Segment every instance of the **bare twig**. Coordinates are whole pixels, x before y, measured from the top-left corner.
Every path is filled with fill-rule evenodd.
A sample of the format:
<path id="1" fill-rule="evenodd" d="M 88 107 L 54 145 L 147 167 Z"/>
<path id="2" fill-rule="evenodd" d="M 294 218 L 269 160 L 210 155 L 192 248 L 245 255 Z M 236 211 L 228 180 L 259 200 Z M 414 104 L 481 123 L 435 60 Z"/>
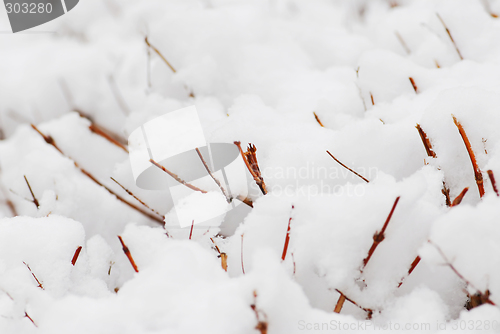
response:
<path id="1" fill-rule="evenodd" d="M 370 96 L 372 105 L 375 105 L 374 97 L 372 93 L 370 91 Z"/>
<path id="2" fill-rule="evenodd" d="M 31 124 L 32 128 L 40 134 L 47 144 L 49 144 L 55 148 L 60 154 L 69 159 L 73 161 L 73 163 L 77 169 L 89 178 L 98 185 L 106 190 L 120 201 L 135 210 L 142 214 L 163 225 L 164 225 L 163 218 L 158 216 L 142 210 L 138 207 L 131 203 L 127 201 L 99 181 L 91 174 L 87 171 L 81 167 L 80 167 L 78 163 L 63 153 L 61 149 L 57 146 L 54 140 L 51 136 L 47 136 L 40 131 L 35 125 Z"/>
<path id="3" fill-rule="evenodd" d="M 498 18 L 498 16 L 497 14 L 492 12 L 490 5 L 488 1 L 489 0 L 483 0 L 482 2 L 487 13 L 494 18 Z"/>
<path id="4" fill-rule="evenodd" d="M 496 181 L 492 170 L 488 170 L 487 173 L 490 179 L 492 186 L 492 187 L 495 192 L 497 196 L 500 196 L 499 192 L 496 186 Z"/>
<path id="5" fill-rule="evenodd" d="M 215 242 L 213 238 L 210 238 L 210 239 L 214 245 L 215 248 L 219 254 L 220 256 L 221 252 L 220 249 Z"/>
<path id="6" fill-rule="evenodd" d="M 173 73 L 177 73 L 175 69 L 168 61 L 158 49 L 153 45 L 149 42 L 148 37 L 145 37 L 145 41 L 146 45 L 154 51 L 165 63 L 171 70 Z"/>
<path id="7" fill-rule="evenodd" d="M 33 324 L 35 327 L 38 327 L 36 323 L 34 321 L 28 314 L 25 310 L 25 317 L 29 319 Z"/>
<path id="8" fill-rule="evenodd" d="M 346 296 L 342 293 L 338 292 L 340 293 L 340 296 L 338 300 L 334 309 L 335 314 L 336 313 L 340 313 L 346 300 Z"/>
<path id="9" fill-rule="evenodd" d="M 376 232 L 373 237 L 373 243 L 368 253 L 368 255 L 363 261 L 363 268 L 366 267 L 374 252 L 378 246 L 385 238 L 385 231 L 391 219 L 397 205 L 400 199 L 400 196 L 398 196 L 395 201 L 389 214 L 380 232 Z"/>
<path id="10" fill-rule="evenodd" d="M 408 271 L 407 277 L 408 276 L 414 271 L 414 270 L 421 260 L 421 257 L 419 256 L 417 256 L 412 263 Z M 398 285 L 398 289 L 403 283 L 404 278 L 403 278 Z"/>
<path id="11" fill-rule="evenodd" d="M 485 194 L 484 189 L 482 173 L 478 166 L 476 159 L 469 140 L 462 125 L 461 124 L 454 115 L 452 115 L 454 122 L 457 127 L 467 149 L 473 168 L 476 182 L 479 192 L 481 198 Z"/>
<path id="12" fill-rule="evenodd" d="M 139 272 L 138 268 L 131 254 L 129 249 L 125 244 L 123 241 L 121 236 L 118 236 L 118 238 L 122 246 L 124 252 L 132 266 L 135 271 L 135 272 Z"/>
<path id="13" fill-rule="evenodd" d="M 44 288 L 42 284 L 38 279 L 31 269 L 29 265 L 25 262 L 22 263 L 25 264 L 28 269 L 34 278 L 37 283 L 38 283 L 38 287 L 42 289 L 43 291 L 44 289 Z"/>
<path id="14" fill-rule="evenodd" d="M 141 204 L 145 207 L 153 212 L 159 216 L 163 216 L 160 213 L 148 206 L 145 202 L 140 199 L 129 190 L 112 177 L 110 177 L 111 179 L 112 180 L 117 184 L 125 191 L 131 196 L 135 199 Z"/>
<path id="15" fill-rule="evenodd" d="M 79 246 L 76 250 L 73 257 L 71 262 L 74 267 L 79 256 L 82 249 L 82 246 Z"/>
<path id="16" fill-rule="evenodd" d="M 432 145 L 426 134 L 419 124 L 417 123 L 416 127 L 418 131 L 424 146 L 426 150 L 428 156 L 431 157 L 436 158 L 437 156 L 436 154 L 433 150 Z"/>
<path id="17" fill-rule="evenodd" d="M 250 173 L 259 187 L 263 194 L 266 195 L 267 191 L 265 183 L 260 171 L 257 160 L 256 153 L 257 148 L 254 145 L 250 144 L 249 145 L 246 152 L 243 152 L 240 141 L 235 141 L 234 143 L 238 148 L 245 163 Z"/>
<path id="18" fill-rule="evenodd" d="M 244 233 L 241 236 L 241 261 L 242 273 L 245 274 L 244 264 L 243 253 L 243 249 L 244 249 L 243 247 Z"/>
<path id="19" fill-rule="evenodd" d="M 436 13 L 436 14 L 438 18 L 441 22 L 445 29 L 450 39 L 454 46 L 457 53 L 461 60 L 463 60 L 464 59 L 461 54 L 460 51 L 457 46 L 448 28 L 443 20 L 439 14 L 440 13 Z"/>
<path id="20" fill-rule="evenodd" d="M 194 220 L 192 220 L 192 223 L 189 236 L 189 240 L 193 239 L 192 238 L 192 236 L 194 225 Z"/>
<path id="21" fill-rule="evenodd" d="M 285 239 L 282 255 L 282 261 L 284 261 L 286 257 L 288 247 L 290 238 L 290 226 L 292 219 L 292 217 L 291 214 L 288 222 L 288 226 Z M 294 205 L 292 205 L 292 210 L 294 209 Z"/>
<path id="22" fill-rule="evenodd" d="M 400 42 L 407 54 L 410 54 L 411 52 L 411 51 L 407 45 L 403 38 L 398 31 L 395 31 L 395 34 L 399 42 Z"/>
<path id="23" fill-rule="evenodd" d="M 36 206 L 38 210 L 39 207 L 40 206 L 38 201 L 33 192 L 28 180 L 27 179 L 25 174 L 24 177 L 26 183 L 28 187 L 30 192 L 33 199 L 33 202 Z"/>
<path id="24" fill-rule="evenodd" d="M 264 313 L 264 318 L 266 318 L 266 320 L 261 320 L 260 318 L 259 311 L 256 306 L 257 298 L 257 292 L 255 291 L 253 292 L 254 296 L 254 301 L 251 307 L 255 314 L 258 323 L 257 324 L 255 328 L 256 329 L 262 334 L 267 334 L 268 325 L 267 321 L 267 317 Z"/>
<path id="25" fill-rule="evenodd" d="M 150 162 L 162 170 L 176 180 L 176 181 L 192 190 L 197 191 L 204 193 L 207 193 L 207 191 L 201 189 L 188 183 L 182 179 L 176 174 L 170 171 L 163 166 L 152 159 L 150 159 Z"/>
<path id="26" fill-rule="evenodd" d="M 364 177 L 355 171 L 345 165 L 335 157 L 328 151 L 326 151 L 333 159 L 343 167 L 345 168 L 354 174 L 362 179 L 366 182 L 369 183 L 369 180 Z"/>
<path id="27" fill-rule="evenodd" d="M 199 149 L 197 148 L 195 149 L 199 157 L 208 173 L 220 189 L 226 198 L 229 204 L 231 200 L 230 199 L 224 188 L 222 186 L 220 182 L 213 174 L 202 155 Z"/>
<path id="28" fill-rule="evenodd" d="M 318 124 L 322 127 L 324 127 L 323 123 L 321 121 L 318 116 L 314 111 L 313 113 L 315 118 Z"/>
<path id="29" fill-rule="evenodd" d="M 342 292 L 338 289 L 334 289 L 341 295 L 342 298 L 343 296 L 344 301 L 346 300 L 350 302 L 354 305 L 363 310 L 366 312 L 367 312 L 368 318 L 369 319 L 371 319 L 373 312 L 373 310 L 368 308 L 365 308 L 361 306 L 353 300 L 349 298 Z M 337 312 L 334 310 L 335 313 L 341 313 L 339 312 L 341 311 Z"/>
<path id="30" fill-rule="evenodd" d="M 223 269 L 227 272 L 227 255 L 226 253 L 222 253 L 220 254 L 221 260 L 221 265 Z"/>
<path id="31" fill-rule="evenodd" d="M 469 189 L 468 187 L 465 187 L 462 191 L 453 201 L 451 207 L 453 207 L 459 205 L 462 201 L 463 198 Z"/>
<path id="32" fill-rule="evenodd" d="M 418 88 L 416 84 L 415 83 L 414 79 L 411 77 L 409 77 L 409 79 L 416 94 L 417 92 L 418 94 Z"/>

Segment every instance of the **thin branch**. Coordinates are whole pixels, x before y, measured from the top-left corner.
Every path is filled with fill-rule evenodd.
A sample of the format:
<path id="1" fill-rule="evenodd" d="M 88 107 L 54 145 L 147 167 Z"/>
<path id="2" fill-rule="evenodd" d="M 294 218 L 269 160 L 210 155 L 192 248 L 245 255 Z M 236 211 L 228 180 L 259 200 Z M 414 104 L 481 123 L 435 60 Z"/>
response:
<path id="1" fill-rule="evenodd" d="M 355 171 L 345 165 L 336 158 L 328 151 L 326 151 L 333 159 L 343 167 L 345 168 L 354 174 L 362 179 L 366 182 L 369 183 L 370 181 Z"/>
<path id="2" fill-rule="evenodd" d="M 267 189 L 259 168 L 257 160 L 256 153 L 257 148 L 253 144 L 249 144 L 247 151 L 243 152 L 240 141 L 235 141 L 234 143 L 238 148 L 243 159 L 250 173 L 259 187 L 262 193 L 265 195 L 267 194 Z"/>
<path id="3" fill-rule="evenodd" d="M 241 236 L 241 261 L 242 273 L 245 274 L 244 264 L 243 255 L 243 248 L 244 232 Z"/>
<path id="4" fill-rule="evenodd" d="M 368 255 L 363 261 L 363 268 L 366 267 L 374 252 L 378 246 L 385 238 L 385 231 L 391 219 L 397 205 L 400 199 L 400 196 L 398 196 L 395 201 L 389 214 L 380 232 L 376 232 L 373 237 L 373 243 L 368 253 Z"/>
<path id="5" fill-rule="evenodd" d="M 44 289 L 44 288 L 42 284 L 38 279 L 31 269 L 29 265 L 25 262 L 23 260 L 23 265 L 24 263 L 34 278 L 37 283 L 38 283 L 38 287 L 42 289 L 43 291 Z"/>
<path id="6" fill-rule="evenodd" d="M 370 96 L 372 105 L 375 105 L 374 97 L 372 93 L 370 91 Z"/>
<path id="7" fill-rule="evenodd" d="M 194 220 L 192 220 L 192 223 L 189 236 L 189 240 L 193 239 L 192 238 L 192 236 L 194 225 Z"/>
<path id="8" fill-rule="evenodd" d="M 457 127 L 466 147 L 467 150 L 470 157 L 474 172 L 476 183 L 479 191 L 480 197 L 484 197 L 483 196 L 485 192 L 484 190 L 483 179 L 481 171 L 478 166 L 476 159 L 469 140 L 461 123 L 457 119 L 454 115 L 452 115 L 454 122 Z"/>
<path id="9" fill-rule="evenodd" d="M 138 212 L 163 225 L 164 225 L 163 218 L 158 216 L 142 210 L 138 207 L 131 203 L 127 201 L 99 181 L 91 174 L 87 171 L 78 165 L 78 163 L 63 153 L 61 149 L 57 146 L 54 140 L 51 136 L 47 136 L 40 131 L 35 125 L 31 124 L 32 128 L 40 134 L 47 144 L 49 144 L 55 148 L 60 154 L 69 159 L 73 161 L 73 163 L 77 169 L 98 185 L 108 191 L 111 195 L 115 196 L 118 200 L 127 205 Z"/>
<path id="10" fill-rule="evenodd" d="M 160 216 L 162 216 L 160 213 L 148 206 L 145 202 L 140 199 L 129 190 L 112 177 L 109 178 L 114 181 L 117 184 L 125 191 L 131 196 L 135 199 L 141 204 L 145 207 L 150 210 L 156 214 Z"/>
<path id="11" fill-rule="evenodd" d="M 258 323 L 257 324 L 255 328 L 256 329 L 262 334 L 267 334 L 268 327 L 267 316 L 268 315 L 264 314 L 264 318 L 266 318 L 266 320 L 261 320 L 260 318 L 259 311 L 256 306 L 257 298 L 257 292 L 255 291 L 253 292 L 254 296 L 254 301 L 252 305 L 250 305 L 250 306 L 254 312 Z"/>
<path id="12" fill-rule="evenodd" d="M 334 289 L 344 298 L 344 302 L 346 300 L 350 302 L 354 305 L 368 313 L 368 319 L 371 319 L 372 313 L 373 315 L 373 310 L 368 308 L 365 308 L 361 306 L 353 300 L 349 298 L 342 292 L 338 289 Z M 335 313 L 339 313 L 341 312 L 337 312 Z"/>
<path id="13" fill-rule="evenodd" d="M 215 242 L 213 238 L 210 238 L 210 239 L 214 245 L 215 248 L 219 254 L 220 256 L 221 252 L 220 249 Z"/>
<path id="14" fill-rule="evenodd" d="M 157 54 L 165 63 L 171 70 L 173 73 L 177 73 L 175 69 L 168 61 L 158 49 L 149 42 L 148 37 L 145 37 L 145 41 L 146 45 L 155 51 Z"/>
<path id="15" fill-rule="evenodd" d="M 461 60 L 463 60 L 464 59 L 461 54 L 460 51 L 457 46 L 448 28 L 443 20 L 439 14 L 440 13 L 436 13 L 436 14 L 438 18 L 441 22 L 445 29 L 450 39 L 454 46 L 457 53 Z"/>
<path id="16" fill-rule="evenodd" d="M 222 253 L 220 254 L 221 260 L 221 265 L 223 269 L 227 272 L 227 255 L 226 253 Z"/>
<path id="17" fill-rule="evenodd" d="M 109 142 L 118 147 L 127 153 L 128 153 L 128 150 L 126 146 L 121 143 L 111 135 L 106 132 L 100 127 L 93 123 L 91 123 L 90 127 L 89 125 L 89 130 L 98 135 L 109 141 Z"/>
<path id="18" fill-rule="evenodd" d="M 436 158 L 437 156 L 436 154 L 433 150 L 432 145 L 426 134 L 419 124 L 417 123 L 416 127 L 418 131 L 424 146 L 426 150 L 428 156 L 431 157 Z"/>
<path id="19" fill-rule="evenodd" d="M 124 252 L 132 266 L 135 271 L 135 272 L 139 272 L 138 268 L 131 254 L 129 249 L 125 244 L 123 241 L 121 236 L 118 236 L 118 238 L 122 246 Z"/>
<path id="20" fill-rule="evenodd" d="M 28 180 L 27 179 L 25 174 L 24 177 L 24 178 L 28 187 L 30 192 L 33 199 L 33 202 L 36 206 L 38 210 L 39 207 L 40 206 L 38 201 L 33 192 Z"/>
<path id="21" fill-rule="evenodd" d="M 197 148 L 195 149 L 199 157 L 208 173 L 214 181 L 218 186 L 226 198 L 229 204 L 231 200 L 230 199 L 224 188 L 222 186 L 220 182 L 213 174 L 203 157 L 199 149 Z"/>
<path id="22" fill-rule="evenodd" d="M 176 174 L 170 171 L 163 166 L 158 163 L 152 159 L 148 160 L 157 167 L 159 168 L 176 180 L 176 181 L 192 190 L 197 191 L 204 193 L 207 193 L 207 191 L 201 189 L 188 183 L 182 179 Z"/>
<path id="23" fill-rule="evenodd" d="M 32 322 L 35 327 L 39 327 L 37 325 L 32 318 L 28 315 L 26 311 L 25 312 L 25 317 L 27 318 Z"/>
<path id="24" fill-rule="evenodd" d="M 419 256 L 417 256 L 412 263 L 408 271 L 407 277 L 408 276 L 414 271 L 414 270 L 421 260 L 421 257 Z M 403 284 L 404 278 L 403 278 L 398 285 L 398 288 Z"/>
<path id="25" fill-rule="evenodd" d="M 321 121 L 318 116 L 314 111 L 313 113 L 315 118 L 318 124 L 322 127 L 324 127 L 323 123 Z"/>
<path id="26" fill-rule="evenodd" d="M 285 239 L 282 255 L 282 261 L 284 261 L 286 257 L 288 247 L 290 238 L 290 227 L 292 219 L 292 218 L 291 214 L 288 222 L 288 226 Z M 292 205 L 292 212 L 294 208 L 294 205 Z"/>
<path id="27" fill-rule="evenodd" d="M 487 172 L 491 182 L 493 189 L 498 197 L 499 196 L 500 196 L 499 192 L 496 186 L 496 183 L 494 175 L 492 170 L 488 170 Z"/>
<path id="28" fill-rule="evenodd" d="M 73 257 L 71 262 L 74 267 L 79 256 L 82 249 L 82 246 L 79 246 L 76 250 Z"/>
<path id="29" fill-rule="evenodd" d="M 407 54 L 410 54 L 411 52 L 411 51 L 407 45 L 403 38 L 398 31 L 395 31 L 395 34 L 399 42 L 400 42 Z"/>
<path id="30" fill-rule="evenodd" d="M 339 292 L 340 294 L 340 296 L 338 300 L 334 309 L 335 314 L 336 313 L 340 313 L 346 300 L 346 296 L 343 293 Z"/>
<path id="31" fill-rule="evenodd" d="M 409 77 L 409 79 L 416 94 L 417 92 L 418 94 L 418 88 L 416 84 L 415 83 L 414 79 L 411 77 Z"/>
<path id="32" fill-rule="evenodd" d="M 453 207 L 459 205 L 462 201 L 463 198 L 469 189 L 468 187 L 465 187 L 460 194 L 456 197 L 452 203 L 451 207 Z"/>

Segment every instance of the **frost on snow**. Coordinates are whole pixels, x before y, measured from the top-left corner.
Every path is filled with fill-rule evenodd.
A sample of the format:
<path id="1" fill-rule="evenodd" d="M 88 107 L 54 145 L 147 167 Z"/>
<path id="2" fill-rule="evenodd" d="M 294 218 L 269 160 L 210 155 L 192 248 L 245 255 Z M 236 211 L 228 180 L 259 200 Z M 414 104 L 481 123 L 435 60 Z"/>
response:
<path id="1" fill-rule="evenodd" d="M 24 34 L 0 34 L 0 333 L 307 333 L 408 331 L 432 333 L 500 332 L 500 81 L 500 1 L 496 0 L 380 0 L 298 1 L 182 0 L 114 1 L 81 1 L 70 13 Z M 174 205 L 168 189 L 149 191 L 135 186 L 125 140 L 138 126 L 161 115 L 193 105 L 197 108 L 206 140 L 214 144 L 240 142 L 243 151 L 251 142 L 257 149 L 259 176 L 247 174 L 249 189 L 242 213 L 219 216 L 212 226 L 175 226 L 174 215 L 193 221 L 231 205 L 212 178 L 194 184 L 207 193 L 196 192 Z M 236 195 L 246 182 L 243 176 L 231 190 Z M 0 26 L 8 30 L 7 15 L 1 12 Z"/>

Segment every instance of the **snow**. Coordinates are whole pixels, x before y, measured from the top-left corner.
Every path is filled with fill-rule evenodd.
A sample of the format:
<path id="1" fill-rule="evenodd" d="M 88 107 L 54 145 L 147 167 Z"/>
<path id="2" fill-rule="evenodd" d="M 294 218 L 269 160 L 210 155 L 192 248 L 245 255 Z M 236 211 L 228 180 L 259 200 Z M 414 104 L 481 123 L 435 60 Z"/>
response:
<path id="1" fill-rule="evenodd" d="M 500 201 L 486 172 L 491 169 L 500 183 L 500 83 L 500 38 L 499 1 L 439 0 L 333 0 L 182 0 L 89 0 L 79 3 L 70 13 L 26 33 L 0 35 L 0 325 L 0 333 L 266 333 L 301 333 L 364 332 L 494 333 L 500 331 L 500 224 Z M 241 156 L 234 161 L 229 175 L 232 195 L 249 196 L 254 208 L 235 200 L 230 204 L 209 175 L 191 182 L 207 193 L 194 192 L 170 179 L 151 190 L 136 186 L 137 174 L 126 151 L 91 130 L 95 123 L 124 141 L 145 123 L 164 138 L 154 143 L 156 152 L 184 151 L 179 145 L 167 147 L 168 134 L 193 130 L 157 123 L 159 117 L 195 105 L 198 114 L 196 138 L 198 142 L 255 144 L 259 167 L 269 193 L 264 196 L 248 172 L 243 173 Z M 485 194 L 481 199 L 471 160 L 453 117 L 463 126 L 483 177 Z M 396 198 L 400 197 L 382 240 L 364 267 L 375 234 L 381 231 Z M 491 302 L 466 310 L 467 297 L 489 292 Z M 449 208 L 442 192 L 444 181 L 452 201 L 468 186 L 462 204 Z M 346 300 L 340 314 L 333 312 L 341 293 L 372 313 L 370 320 L 366 311 Z M 416 125 L 425 132 L 437 157 L 428 157 Z M 333 160 L 326 151 L 367 179 L 368 184 Z M 122 238 L 139 271 L 134 270 L 117 236 Z M 145 37 L 172 64 L 174 71 L 145 42 Z M 6 13 L 0 9 L 0 30 L 9 30 Z M 417 256 L 422 259 L 409 276 L 407 272 Z M 150 207 L 146 208 L 126 192 L 121 185 Z M 114 194 L 139 207 L 139 211 L 123 203 Z M 30 123 L 46 136 L 56 146 L 49 145 Z M 73 266 L 72 260 L 78 247 L 83 247 Z M 219 180 L 223 178 L 221 170 L 212 171 Z M 289 226 L 288 250 L 283 254 Z M 227 273 L 221 266 L 227 255 Z"/>

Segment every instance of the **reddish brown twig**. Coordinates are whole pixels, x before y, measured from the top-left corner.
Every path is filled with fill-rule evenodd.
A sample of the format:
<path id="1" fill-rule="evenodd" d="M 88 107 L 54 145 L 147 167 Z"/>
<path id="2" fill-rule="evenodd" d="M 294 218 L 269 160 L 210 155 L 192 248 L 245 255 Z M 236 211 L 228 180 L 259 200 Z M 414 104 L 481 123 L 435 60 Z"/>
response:
<path id="1" fill-rule="evenodd" d="M 177 73 L 175 69 L 168 61 L 158 49 L 149 42 L 148 37 L 145 37 L 145 41 L 146 45 L 154 51 L 164 62 L 171 70 L 173 73 Z"/>
<path id="2" fill-rule="evenodd" d="M 117 184 L 126 192 L 135 199 L 142 205 L 151 211 L 159 216 L 161 216 L 163 217 L 160 213 L 153 209 L 148 206 L 145 202 L 140 199 L 129 190 L 126 188 L 115 179 L 112 177 L 109 178 L 114 181 Z"/>
<path id="3" fill-rule="evenodd" d="M 488 304 L 496 306 L 494 302 L 489 299 L 490 292 L 487 290 L 483 292 L 477 288 L 460 273 L 453 265 L 448 259 L 440 247 L 436 244 L 429 240 L 429 243 L 433 245 L 437 250 L 441 256 L 444 260 L 446 265 L 463 281 L 465 282 L 467 286 L 471 286 L 471 287 L 478 292 L 472 296 L 469 295 L 468 309 L 484 304 Z"/>
<path id="4" fill-rule="evenodd" d="M 445 182 L 443 180 L 443 188 L 441 192 L 442 192 L 445 197 L 446 203 L 446 204 L 449 208 L 451 205 L 451 201 L 449 193 L 450 193 L 450 189 L 447 187 Z"/>
<path id="5" fill-rule="evenodd" d="M 419 124 L 417 123 L 416 127 L 418 131 L 424 146 L 426 150 L 428 156 L 431 157 L 435 158 L 437 157 L 435 152 L 433 150 L 432 145 L 426 134 Z"/>
<path id="6" fill-rule="evenodd" d="M 91 174 L 87 171 L 81 167 L 80 167 L 78 163 L 63 153 L 61 149 L 57 146 L 54 140 L 51 136 L 47 136 L 40 131 L 35 125 L 31 124 L 32 128 L 40 134 L 47 144 L 49 144 L 55 148 L 60 154 L 69 159 L 73 161 L 74 166 L 95 183 L 106 190 L 112 195 L 116 197 L 118 200 L 127 205 L 133 209 L 146 216 L 163 225 L 164 225 L 163 218 L 149 213 L 142 210 L 138 207 L 131 203 L 127 201 L 99 181 Z"/>
<path id="7" fill-rule="evenodd" d="M 407 277 L 408 276 L 414 271 L 414 270 L 421 260 L 421 257 L 419 256 L 417 256 L 412 263 L 408 271 Z M 403 283 L 404 278 L 403 278 L 398 285 L 398 289 Z"/>
<path id="8" fill-rule="evenodd" d="M 192 236 L 194 225 L 194 221 L 193 219 L 192 223 L 189 236 L 189 240 L 193 239 L 192 238 Z"/>
<path id="9" fill-rule="evenodd" d="M 349 298 L 342 292 L 338 289 L 334 289 L 342 296 L 344 301 L 346 300 L 348 301 L 359 308 L 367 312 L 367 315 L 368 319 L 371 319 L 373 312 L 373 310 L 368 308 L 365 308 L 361 306 L 353 300 Z M 340 313 L 340 309 L 339 312 L 336 312 L 336 310 L 333 311 L 336 313 Z"/>
<path id="10" fill-rule="evenodd" d="M 452 115 L 454 122 L 457 127 L 466 147 L 468 153 L 473 167 L 476 182 L 479 192 L 481 198 L 485 194 L 484 189 L 482 173 L 478 166 L 476 159 L 469 140 L 463 127 L 461 123 L 457 119 L 454 115 Z"/>
<path id="11" fill-rule="evenodd" d="M 370 92 L 371 101 L 372 105 L 376 105 L 375 104 L 374 98 L 372 93 Z"/>
<path id="12" fill-rule="evenodd" d="M 150 159 L 150 162 L 162 170 L 173 178 L 178 182 L 183 185 L 191 189 L 191 190 L 198 191 L 203 193 L 207 193 L 207 191 L 201 189 L 188 183 L 182 179 L 176 174 L 170 171 L 163 166 L 158 163 L 152 159 Z"/>
<path id="13" fill-rule="evenodd" d="M 335 314 L 336 313 L 340 313 L 346 300 L 346 296 L 342 293 L 338 292 L 340 293 L 340 296 L 338 300 L 334 309 Z"/>
<path id="14" fill-rule="evenodd" d="M 44 288 L 42 284 L 38 279 L 31 269 L 29 265 L 25 262 L 23 262 L 26 266 L 34 278 L 38 285 L 38 287 L 42 289 L 43 291 L 44 289 Z"/>
<path id="15" fill-rule="evenodd" d="M 313 113 L 315 118 L 318 124 L 322 127 L 324 127 L 323 123 L 321 121 L 318 116 L 314 111 Z"/>
<path id="16" fill-rule="evenodd" d="M 257 324 L 255 328 L 256 329 L 262 334 L 267 334 L 268 325 L 266 313 L 265 315 L 263 312 L 265 320 L 261 320 L 260 318 L 259 311 L 256 306 L 257 298 L 257 292 L 255 291 L 253 292 L 254 296 L 254 301 L 250 306 L 254 312 L 258 323 Z"/>
<path id="17" fill-rule="evenodd" d="M 489 2 L 487 0 L 483 0 L 482 2 L 484 7 L 486 11 L 490 16 L 494 18 L 498 18 L 498 15 L 492 12 Z"/>
<path id="18" fill-rule="evenodd" d="M 121 236 L 118 236 L 118 238 L 122 246 L 124 252 L 132 266 L 135 271 L 135 272 L 139 272 L 138 268 L 131 254 L 129 249 L 125 244 L 123 241 Z"/>
<path id="19" fill-rule="evenodd" d="M 411 77 L 409 77 L 409 79 L 416 94 L 417 92 L 418 94 L 418 88 L 416 84 L 415 83 L 414 79 Z"/>
<path id="20" fill-rule="evenodd" d="M 79 256 L 82 249 L 82 246 L 79 246 L 76 250 L 73 257 L 71 262 L 74 267 Z"/>
<path id="21" fill-rule="evenodd" d="M 345 165 L 335 157 L 328 151 L 326 151 L 335 161 L 343 167 L 345 168 L 354 174 L 362 179 L 366 182 L 369 183 L 369 180 L 364 177 L 355 171 Z"/>
<path id="22" fill-rule="evenodd" d="M 243 249 L 244 249 L 243 247 L 244 233 L 241 236 L 241 253 L 240 251 L 241 257 L 241 261 L 242 273 L 245 274 L 243 254 Z"/>
<path id="23" fill-rule="evenodd" d="M 434 60 L 436 67 L 436 68 L 440 69 L 438 68 L 442 68 L 441 67 L 437 60 Z"/>
<path id="24" fill-rule="evenodd" d="M 230 199 L 228 195 L 218 179 L 214 176 L 212 172 L 208 166 L 199 149 L 197 148 L 195 149 L 207 172 L 211 177 L 217 185 L 226 198 L 226 199 L 230 204 Z"/>
<path id="25" fill-rule="evenodd" d="M 37 325 L 32 318 L 28 315 L 26 311 L 25 312 L 25 317 L 29 319 L 35 327 L 39 327 Z"/>
<path id="26" fill-rule="evenodd" d="M 292 219 L 292 216 L 290 216 L 288 224 L 288 226 L 285 239 L 282 255 L 282 261 L 284 261 L 286 257 L 288 247 L 290 238 L 290 227 Z M 292 210 L 294 209 L 294 205 L 292 205 Z"/>
<path id="27" fill-rule="evenodd" d="M 494 175 L 492 170 L 488 170 L 487 173 L 490 179 L 492 187 L 495 192 L 497 196 L 500 196 L 499 192 L 496 186 L 496 183 Z"/>
<path id="28" fill-rule="evenodd" d="M 378 246 L 385 238 L 385 231 L 391 219 L 400 198 L 400 196 L 398 196 L 395 201 L 389 214 L 380 232 L 376 232 L 373 237 L 373 243 L 368 253 L 368 255 L 363 261 L 363 268 L 366 267 L 374 252 Z"/>
<path id="29" fill-rule="evenodd" d="M 26 175 L 24 175 L 24 178 L 26 183 L 28 187 L 30 192 L 33 199 L 32 203 L 33 202 L 36 206 L 38 210 L 39 207 L 39 203 L 33 192 L 28 180 L 26 177 Z"/>
<path id="30" fill-rule="evenodd" d="M 107 140 L 114 145 L 118 147 L 127 153 L 128 153 L 128 150 L 126 146 L 117 140 L 117 139 L 107 132 L 100 127 L 93 123 L 92 122 L 90 126 L 89 124 L 89 129 L 94 133 L 102 137 Z"/>
<path id="31" fill-rule="evenodd" d="M 220 249 L 217 245 L 213 239 L 214 238 L 210 238 L 210 239 L 214 245 L 214 246 L 216 250 L 219 254 L 220 255 L 221 253 Z"/>
<path id="32" fill-rule="evenodd" d="M 257 160 L 256 153 L 257 148 L 254 145 L 250 144 L 249 145 L 246 152 L 243 152 L 240 141 L 235 141 L 234 143 L 238 148 L 243 159 L 247 167 L 247 168 L 262 192 L 265 196 L 267 193 L 267 191 L 265 183 L 260 171 Z"/>
<path id="33" fill-rule="evenodd" d="M 436 13 L 436 14 L 438 18 L 441 22 L 445 29 L 451 41 L 454 46 L 457 53 L 461 60 L 463 60 L 464 59 L 461 54 L 460 51 L 457 46 L 448 28 L 443 20 L 439 14 L 440 13 Z"/>
<path id="34" fill-rule="evenodd" d="M 453 201 L 451 207 L 453 207 L 459 205 L 462 201 L 463 198 L 469 189 L 468 187 L 465 187 L 462 191 Z"/>
<path id="35" fill-rule="evenodd" d="M 225 270 L 227 273 L 227 255 L 226 253 L 222 253 L 220 254 L 221 260 L 221 265 L 224 271 Z"/>

